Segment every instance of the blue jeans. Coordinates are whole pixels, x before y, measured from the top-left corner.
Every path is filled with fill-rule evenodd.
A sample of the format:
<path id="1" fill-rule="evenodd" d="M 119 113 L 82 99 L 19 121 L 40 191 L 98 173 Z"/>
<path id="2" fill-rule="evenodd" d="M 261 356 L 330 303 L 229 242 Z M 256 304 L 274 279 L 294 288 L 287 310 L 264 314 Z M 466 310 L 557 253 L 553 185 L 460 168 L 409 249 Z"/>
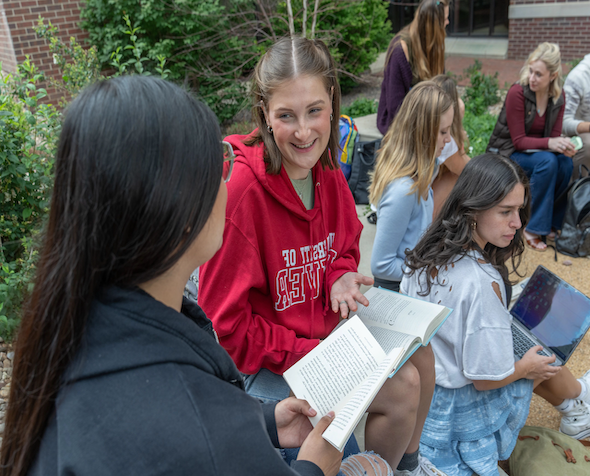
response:
<path id="1" fill-rule="evenodd" d="M 251 375 L 244 375 L 244 380 L 246 392 L 251 396 L 266 403 L 271 403 L 283 400 L 290 396 L 290 388 L 282 376 L 274 373 L 266 369 L 261 369 L 257 374 Z M 360 449 L 353 434 L 351 437 L 344 448 L 343 455 L 343 459 L 353 454 L 360 453 Z M 298 457 L 299 448 L 280 449 L 284 460 L 289 464 Z"/>
<path id="2" fill-rule="evenodd" d="M 555 199 L 565 191 L 572 175 L 573 167 L 572 159 L 562 154 L 557 154 L 548 150 L 531 153 L 514 152 L 510 158 L 520 165 L 530 179 L 531 202 L 531 218 L 526 228 L 531 233 L 539 235 L 547 235 L 551 232 L 551 228 L 560 229 L 563 222 L 567 200 L 555 205 Z"/>

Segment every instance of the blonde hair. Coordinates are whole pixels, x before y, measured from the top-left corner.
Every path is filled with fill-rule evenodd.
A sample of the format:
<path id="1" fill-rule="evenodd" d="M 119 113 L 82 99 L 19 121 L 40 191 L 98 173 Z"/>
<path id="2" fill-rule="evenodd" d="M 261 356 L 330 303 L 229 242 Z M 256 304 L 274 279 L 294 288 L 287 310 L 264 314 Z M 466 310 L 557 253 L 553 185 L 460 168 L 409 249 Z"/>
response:
<path id="1" fill-rule="evenodd" d="M 460 152 L 463 149 L 464 143 L 464 134 L 459 104 L 459 98 L 455 80 L 446 74 L 442 74 L 435 77 L 431 80 L 447 93 L 453 102 L 454 114 L 453 122 L 451 128 L 451 134 L 457 145 Z"/>
<path id="2" fill-rule="evenodd" d="M 557 77 L 549 84 L 549 95 L 555 103 L 561 95 L 563 82 L 563 78 L 559 44 L 544 42 L 539 45 L 529 56 L 520 72 L 520 76 L 519 85 L 524 86 L 529 84 L 529 65 L 534 62 L 539 61 L 543 61 L 551 75 L 557 73 Z"/>
<path id="3" fill-rule="evenodd" d="M 420 197 L 425 197 L 431 182 L 435 164 L 436 147 L 440 124 L 441 116 L 453 106 L 452 99 L 441 88 L 431 81 L 425 81 L 412 88 L 401 105 L 399 111 L 384 137 L 377 157 L 374 171 L 371 177 L 370 194 L 369 199 L 372 204 L 377 205 L 387 185 L 394 180 L 403 177 L 409 177 L 414 180 L 410 194 L 417 190 Z"/>
<path id="4" fill-rule="evenodd" d="M 420 81 L 428 80 L 437 75 L 444 73 L 445 38 L 446 38 L 444 9 L 449 6 L 449 0 L 422 0 L 416 10 L 414 18 L 410 24 L 403 29 L 391 40 L 386 57 L 387 65 L 394 49 L 402 38 L 409 47 L 409 61 L 414 76 Z"/>
<path id="5" fill-rule="evenodd" d="M 287 37 L 279 40 L 262 56 L 254 71 L 252 82 L 253 118 L 258 128 L 257 132 L 245 141 L 245 145 L 256 145 L 264 142 L 264 158 L 267 173 L 274 174 L 280 173 L 282 162 L 282 155 L 272 133 L 268 131 L 264 111 L 268 109 L 268 103 L 273 93 L 285 83 L 298 77 L 307 76 L 320 78 L 332 100 L 332 116 L 330 136 L 326 150 L 322 152 L 320 159 L 322 166 L 333 170 L 338 168 L 338 156 L 340 101 L 340 88 L 338 83 L 336 70 L 333 59 L 326 45 L 320 40 L 314 40 L 298 37 Z"/>

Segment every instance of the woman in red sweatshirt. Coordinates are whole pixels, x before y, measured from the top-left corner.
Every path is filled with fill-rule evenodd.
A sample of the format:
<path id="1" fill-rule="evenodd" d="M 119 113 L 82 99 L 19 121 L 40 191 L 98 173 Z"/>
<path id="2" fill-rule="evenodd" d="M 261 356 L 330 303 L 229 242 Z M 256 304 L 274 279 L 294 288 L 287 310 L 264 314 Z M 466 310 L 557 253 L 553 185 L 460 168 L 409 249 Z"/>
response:
<path id="1" fill-rule="evenodd" d="M 360 284 L 371 285 L 373 280 L 356 272 L 360 256 L 358 243 L 362 227 L 347 183 L 337 163 L 338 127 L 340 92 L 333 61 L 326 46 L 320 41 L 289 37 L 279 41 L 263 56 L 255 70 L 253 83 L 254 113 L 258 128 L 247 136 L 231 136 L 226 139 L 232 146 L 236 157 L 231 181 L 228 185 L 228 199 L 223 246 L 214 258 L 200 269 L 198 302 L 211 318 L 220 341 L 246 376 L 246 388 L 250 394 L 266 400 L 279 400 L 289 395 L 289 389 L 281 374 L 312 349 L 333 330 L 340 320 L 357 311 L 357 301 L 365 306 L 369 303 L 359 290 Z M 365 436 L 366 448 L 381 454 L 402 475 L 443 475 L 418 453 L 419 438 L 429 408 L 434 386 L 434 361 L 431 348 L 423 348 L 393 378 L 388 380 L 370 407 Z"/>

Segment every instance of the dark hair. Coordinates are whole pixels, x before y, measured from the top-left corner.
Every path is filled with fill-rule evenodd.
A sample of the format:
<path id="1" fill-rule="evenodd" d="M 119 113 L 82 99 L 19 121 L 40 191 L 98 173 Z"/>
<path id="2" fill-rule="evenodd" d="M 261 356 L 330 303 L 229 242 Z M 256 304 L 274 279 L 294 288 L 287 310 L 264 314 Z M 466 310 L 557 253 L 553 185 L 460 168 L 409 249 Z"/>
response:
<path id="1" fill-rule="evenodd" d="M 519 264 L 521 255 L 524 250 L 523 234 L 530 215 L 530 193 L 526 174 L 515 162 L 495 154 L 487 153 L 471 160 L 464 169 L 437 217 L 413 250 L 406 251 L 406 263 L 408 270 L 404 273 L 410 276 L 416 272 L 425 273 L 426 290 L 422 290 L 418 293 L 423 296 L 430 294 L 431 287 L 438 274 L 436 270 L 465 255 L 470 249 L 480 250 L 487 261 L 499 271 L 505 283 L 509 283 L 508 272 L 505 262 L 510 258 L 515 272 Z M 522 225 L 508 247 L 500 248 L 488 242 L 483 251 L 472 237 L 472 227 L 478 213 L 492 208 L 502 201 L 519 183 L 525 187 L 525 196 L 524 205 L 519 212 Z"/>
<path id="2" fill-rule="evenodd" d="M 267 128 L 263 107 L 268 108 L 268 102 L 277 88 L 289 81 L 301 76 L 317 77 L 321 79 L 327 92 L 332 98 L 332 111 L 331 131 L 327 149 L 321 153 L 320 162 L 322 166 L 333 170 L 338 168 L 339 121 L 340 111 L 340 89 L 337 79 L 337 73 L 333 59 L 327 47 L 322 41 L 298 37 L 287 37 L 279 40 L 263 55 L 255 69 L 252 82 L 253 118 L 258 128 L 257 132 L 244 143 L 248 145 L 256 145 L 261 143 L 265 144 L 264 157 L 267 173 L 276 174 L 280 172 L 282 163 L 280 151 L 271 132 Z"/>
<path id="3" fill-rule="evenodd" d="M 92 301 L 99 289 L 113 285 L 131 287 L 155 278 L 173 266 L 185 252 L 203 228 L 214 206 L 222 174 L 222 144 L 216 118 L 210 109 L 177 86 L 160 79 L 137 76 L 129 76 L 99 82 L 84 90 L 69 106 L 61 134 L 55 165 L 55 180 L 50 212 L 32 294 L 23 316 L 15 353 L 14 370 L 1 455 L 1 475 L 25 475 L 34 459 L 60 387 L 62 375 L 79 347 Z"/>

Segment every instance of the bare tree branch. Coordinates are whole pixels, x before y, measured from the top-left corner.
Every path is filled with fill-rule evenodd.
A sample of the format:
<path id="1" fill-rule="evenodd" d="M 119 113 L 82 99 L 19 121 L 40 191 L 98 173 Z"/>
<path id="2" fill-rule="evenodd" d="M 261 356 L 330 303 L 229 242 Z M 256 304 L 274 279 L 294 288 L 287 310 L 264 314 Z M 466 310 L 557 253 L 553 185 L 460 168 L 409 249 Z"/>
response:
<path id="1" fill-rule="evenodd" d="M 315 35 L 315 30 L 317 21 L 317 17 L 319 5 L 319 0 L 315 0 L 315 3 L 313 15 L 312 25 L 310 37 L 312 39 L 314 39 Z"/>
<path id="2" fill-rule="evenodd" d="M 302 30 L 302 34 L 303 38 L 306 38 L 307 34 L 307 12 L 308 8 L 307 4 L 307 0 L 303 0 L 303 11 Z"/>
<path id="3" fill-rule="evenodd" d="M 287 11 L 288 15 L 289 23 L 290 36 L 292 37 L 295 35 L 294 24 L 294 20 L 292 8 L 291 0 L 287 0 Z"/>

